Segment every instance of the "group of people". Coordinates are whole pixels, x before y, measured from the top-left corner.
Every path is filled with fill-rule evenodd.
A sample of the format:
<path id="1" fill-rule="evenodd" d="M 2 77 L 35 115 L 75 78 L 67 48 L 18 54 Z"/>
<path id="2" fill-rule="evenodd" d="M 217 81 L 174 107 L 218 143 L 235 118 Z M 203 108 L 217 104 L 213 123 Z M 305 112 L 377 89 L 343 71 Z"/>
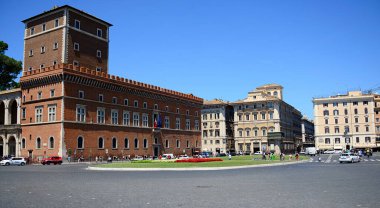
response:
<path id="1" fill-rule="evenodd" d="M 275 160 L 275 156 L 276 157 L 274 153 L 272 152 L 263 152 L 262 156 L 262 160 Z M 285 160 L 285 156 L 287 156 L 283 153 L 280 153 L 280 160 Z M 295 158 L 298 162 L 299 158 L 299 154 L 298 151 L 295 155 Z M 289 156 L 289 160 L 293 160 L 293 156 L 291 153 Z"/>

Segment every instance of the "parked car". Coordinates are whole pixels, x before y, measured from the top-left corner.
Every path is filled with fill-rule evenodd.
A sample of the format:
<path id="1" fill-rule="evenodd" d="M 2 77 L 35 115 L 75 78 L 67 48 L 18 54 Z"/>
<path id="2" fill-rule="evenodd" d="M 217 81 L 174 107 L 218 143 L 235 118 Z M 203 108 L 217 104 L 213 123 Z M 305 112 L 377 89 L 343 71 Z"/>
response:
<path id="1" fill-rule="evenodd" d="M 322 153 L 326 154 L 334 154 L 335 152 L 335 150 L 327 150 Z"/>
<path id="2" fill-rule="evenodd" d="M 186 155 L 180 155 L 179 158 L 181 160 L 185 159 L 189 159 L 190 157 Z"/>
<path id="3" fill-rule="evenodd" d="M 342 150 L 334 150 L 334 154 L 341 154 L 342 152 Z"/>
<path id="4" fill-rule="evenodd" d="M 141 156 L 136 156 L 131 160 L 134 161 L 141 161 L 145 159 Z"/>
<path id="5" fill-rule="evenodd" d="M 62 157 L 56 156 L 52 156 L 54 157 L 50 157 L 42 159 L 41 162 L 42 165 L 48 165 L 52 164 L 57 165 L 57 164 L 61 165 L 62 163 Z"/>
<path id="6" fill-rule="evenodd" d="M 345 162 L 349 162 L 353 163 L 356 162 L 360 162 L 360 158 L 357 154 L 347 153 L 343 153 L 339 158 L 339 162 L 341 163 Z"/>
<path id="7" fill-rule="evenodd" d="M 172 159 L 174 159 L 175 158 L 173 154 L 163 154 L 162 157 L 163 160 Z"/>
<path id="8" fill-rule="evenodd" d="M 263 154 L 262 151 L 257 151 L 253 154 L 256 155 L 262 155 Z"/>
<path id="9" fill-rule="evenodd" d="M 10 157 L 12 158 L 5 159 L 0 162 L 0 165 L 4 166 L 15 165 L 24 166 L 26 163 L 25 159 L 21 157 Z"/>

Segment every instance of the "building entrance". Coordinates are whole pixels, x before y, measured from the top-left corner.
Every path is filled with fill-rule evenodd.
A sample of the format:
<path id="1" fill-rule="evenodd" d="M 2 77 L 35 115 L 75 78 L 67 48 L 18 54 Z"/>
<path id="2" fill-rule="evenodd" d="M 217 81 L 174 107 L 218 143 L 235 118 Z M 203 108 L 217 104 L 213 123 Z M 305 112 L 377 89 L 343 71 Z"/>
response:
<path id="1" fill-rule="evenodd" d="M 16 156 L 16 141 L 14 137 L 10 137 L 8 143 L 8 155 L 15 156 Z"/>
<path id="2" fill-rule="evenodd" d="M 159 147 L 158 146 L 154 146 L 154 156 L 157 157 L 159 156 Z"/>

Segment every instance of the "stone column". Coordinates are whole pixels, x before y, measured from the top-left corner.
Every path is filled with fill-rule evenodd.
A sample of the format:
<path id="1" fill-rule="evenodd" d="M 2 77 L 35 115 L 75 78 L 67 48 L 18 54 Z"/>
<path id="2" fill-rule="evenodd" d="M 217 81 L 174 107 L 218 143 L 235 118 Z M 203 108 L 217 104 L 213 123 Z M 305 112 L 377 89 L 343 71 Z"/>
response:
<path id="1" fill-rule="evenodd" d="M 4 138 L 3 149 L 3 153 L 4 155 L 8 155 L 8 148 L 9 150 L 8 142 L 8 138 Z"/>
<path id="2" fill-rule="evenodd" d="M 5 118 L 4 116 L 4 125 L 9 125 L 10 123 L 9 116 L 10 118 L 9 113 L 9 104 L 10 100 L 6 100 L 2 101 L 4 102 L 5 111 L 4 114 Z"/>
<path id="3" fill-rule="evenodd" d="M 21 124 L 20 120 L 21 116 L 21 98 L 17 98 L 19 99 L 16 99 L 17 105 L 17 123 L 15 124 Z"/>

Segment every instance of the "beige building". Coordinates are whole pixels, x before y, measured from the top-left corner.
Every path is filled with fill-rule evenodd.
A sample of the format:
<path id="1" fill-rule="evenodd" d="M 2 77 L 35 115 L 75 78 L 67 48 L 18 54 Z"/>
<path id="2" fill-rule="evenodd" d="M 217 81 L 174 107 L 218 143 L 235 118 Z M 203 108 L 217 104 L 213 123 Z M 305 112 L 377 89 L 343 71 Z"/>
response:
<path id="1" fill-rule="evenodd" d="M 376 144 L 379 144 L 376 146 L 380 146 L 380 95 L 375 95 L 374 102 L 375 102 L 374 106 L 375 104 L 374 114 L 375 112 L 375 126 L 376 140 Z"/>
<path id="2" fill-rule="evenodd" d="M 233 107 L 227 102 L 221 100 L 215 99 L 210 101 L 204 101 L 203 107 L 201 112 L 202 114 L 202 151 L 209 151 L 215 154 L 220 153 L 224 153 L 235 152 L 233 133 Z"/>
<path id="3" fill-rule="evenodd" d="M 20 141 L 21 135 L 20 117 L 21 111 L 21 88 L 9 90 L 4 91 L 0 91 L 0 157 L 7 156 L 5 155 L 20 156 L 20 150 L 25 144 L 25 140 Z"/>
<path id="4" fill-rule="evenodd" d="M 375 101 L 374 103 L 375 95 L 373 94 L 364 94 L 360 91 L 352 91 L 344 95 L 331 96 L 327 98 L 317 98 L 313 99 L 314 109 L 314 114 L 316 147 L 321 150 L 333 149 L 342 150 L 356 148 L 374 148 L 378 147 L 378 143 L 376 141 L 375 118 Z"/>
<path id="5" fill-rule="evenodd" d="M 301 125 L 302 127 L 302 149 L 304 150 L 308 147 L 315 147 L 314 130 L 314 122 L 303 116 Z"/>
<path id="6" fill-rule="evenodd" d="M 300 151 L 302 142 L 301 123 L 302 114 L 292 106 L 283 101 L 283 88 L 281 85 L 273 84 L 268 84 L 257 88 L 249 93 L 247 98 L 243 100 L 237 101 L 232 104 L 234 108 L 234 121 L 235 147 L 237 151 L 246 154 L 251 154 L 257 151 L 272 152 L 278 154 L 282 152 L 287 153 L 293 153 L 297 150 Z"/>

